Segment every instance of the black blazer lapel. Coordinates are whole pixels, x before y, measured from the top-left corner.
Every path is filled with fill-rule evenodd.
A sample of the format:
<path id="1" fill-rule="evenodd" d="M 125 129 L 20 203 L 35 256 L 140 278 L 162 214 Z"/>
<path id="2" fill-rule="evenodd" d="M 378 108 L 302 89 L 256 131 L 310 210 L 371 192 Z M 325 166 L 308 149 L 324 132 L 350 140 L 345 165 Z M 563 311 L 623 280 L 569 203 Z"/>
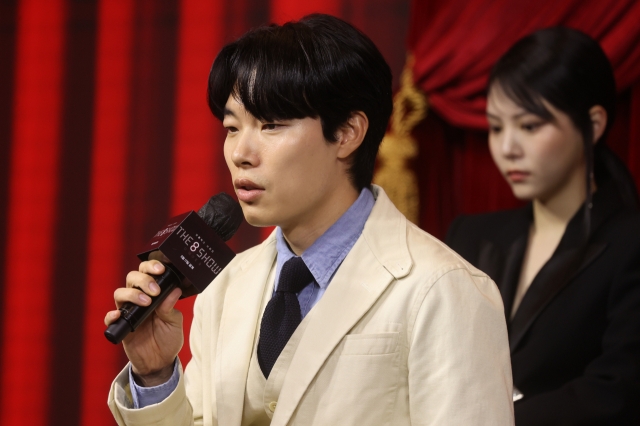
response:
<path id="1" fill-rule="evenodd" d="M 503 301 L 507 322 L 510 317 L 511 309 L 520 274 L 521 267 L 526 248 L 529 230 L 532 219 L 532 209 L 530 205 L 510 212 L 502 227 L 492 230 L 489 238 L 485 239 L 480 243 L 475 265 L 479 269 L 489 275 L 499 288 Z"/>
<path id="2" fill-rule="evenodd" d="M 591 213 L 591 227 L 588 239 L 585 234 L 584 220 L 584 205 L 572 218 L 556 250 L 550 259 L 539 272 L 524 296 L 518 309 L 509 325 L 509 338 L 511 351 L 513 352 L 535 320 L 554 297 L 576 276 L 599 256 L 606 249 L 607 243 L 592 239 L 606 219 L 623 207 L 615 188 L 605 186 L 595 193 L 593 199 L 593 209 Z"/>
<path id="3" fill-rule="evenodd" d="M 593 243 L 586 246 L 572 248 L 558 252 L 547 262 L 539 272 L 524 296 L 518 309 L 509 325 L 509 334 L 510 348 L 513 352 L 535 320 L 553 298 L 577 275 L 597 258 L 606 249 L 606 243 Z"/>
<path id="4" fill-rule="evenodd" d="M 486 240 L 481 243 L 480 247 L 477 267 L 491 277 L 498 285 L 503 302 L 506 319 L 510 318 L 510 314 L 519 278 L 522 263 L 526 248 L 527 238 L 527 234 L 523 233 L 511 243 L 506 250 L 496 246 L 493 242 Z"/>

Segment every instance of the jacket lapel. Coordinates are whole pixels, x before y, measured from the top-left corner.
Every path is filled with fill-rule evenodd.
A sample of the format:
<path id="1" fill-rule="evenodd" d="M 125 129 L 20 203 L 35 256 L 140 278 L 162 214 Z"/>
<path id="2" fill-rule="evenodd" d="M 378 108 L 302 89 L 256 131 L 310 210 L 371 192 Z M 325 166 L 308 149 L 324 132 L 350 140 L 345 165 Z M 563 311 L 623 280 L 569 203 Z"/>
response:
<path id="1" fill-rule="evenodd" d="M 406 220 L 395 208 L 382 191 L 374 187 L 374 195 L 378 195 L 376 203 L 360 237 L 336 273 L 322 298 L 309 314 L 312 316 L 296 350 L 298 357 L 294 354 L 281 391 L 277 409 L 272 420 L 273 425 L 286 425 L 295 411 L 303 395 L 326 360 L 343 338 L 372 306 L 393 280 L 408 274 L 412 266 L 406 240 Z"/>
<path id="2" fill-rule="evenodd" d="M 565 232 L 557 248 L 551 258 L 542 268 L 536 276 L 525 294 L 519 307 L 509 325 L 509 337 L 511 352 L 515 350 L 522 339 L 540 314 L 559 292 L 596 259 L 607 247 L 606 243 L 595 240 L 594 236 L 605 220 L 622 208 L 622 202 L 615 188 L 605 184 L 593 195 L 593 209 L 590 214 L 591 222 L 588 236 L 585 235 L 584 212 L 584 206 L 577 212 L 568 224 Z"/>
<path id="3" fill-rule="evenodd" d="M 510 314 L 519 278 L 521 266 L 526 249 L 527 239 L 527 234 L 522 234 L 515 239 L 505 251 L 490 241 L 482 241 L 480 248 L 477 267 L 491 277 L 498 285 L 503 301 L 504 309 L 506 318 L 510 318 Z"/>
<path id="4" fill-rule="evenodd" d="M 506 318 L 509 319 L 515 294 L 519 279 L 522 262 L 525 254 L 532 214 L 531 205 L 514 211 L 512 217 L 499 232 L 496 239 L 485 240 L 480 243 L 477 261 L 475 266 L 491 277 L 498 285 L 503 302 Z"/>
<path id="5" fill-rule="evenodd" d="M 577 275 L 600 255 L 607 246 L 603 243 L 593 243 L 586 246 L 580 246 L 557 251 L 539 272 L 525 294 L 519 307 L 509 326 L 509 334 L 510 348 L 512 353 L 542 311 L 559 292 Z"/>
<path id="6" fill-rule="evenodd" d="M 265 291 L 270 291 L 273 283 L 267 281 L 276 257 L 275 240 L 273 232 L 255 255 L 245 259 L 240 267 L 241 271 L 233 280 L 226 292 L 216 352 L 217 353 L 214 377 L 218 418 L 218 424 L 225 425 L 241 424 L 245 390 L 250 361 L 255 341 L 257 327 L 260 320 Z"/>

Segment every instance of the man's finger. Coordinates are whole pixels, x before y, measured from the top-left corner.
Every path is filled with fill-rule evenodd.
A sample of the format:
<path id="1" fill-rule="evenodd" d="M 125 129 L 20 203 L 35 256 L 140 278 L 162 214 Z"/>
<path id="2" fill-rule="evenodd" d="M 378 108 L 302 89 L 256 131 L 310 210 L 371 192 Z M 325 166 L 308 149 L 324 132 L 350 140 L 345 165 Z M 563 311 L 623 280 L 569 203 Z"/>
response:
<path id="1" fill-rule="evenodd" d="M 157 266 L 164 272 L 164 267 L 161 263 L 157 262 L 154 265 L 149 262 L 143 262 L 140 266 L 141 271 L 132 271 L 128 273 L 126 280 L 126 288 L 136 288 L 149 295 L 154 296 L 160 293 L 160 289 L 154 277 L 149 274 L 157 273 L 158 269 L 153 269 Z"/>
<path id="2" fill-rule="evenodd" d="M 134 288 L 117 288 L 114 293 L 114 299 L 116 303 L 116 307 L 119 308 L 121 307 L 123 303 L 130 302 L 140 306 L 148 306 L 152 302 L 151 298 L 140 289 Z"/>
<path id="3" fill-rule="evenodd" d="M 109 311 L 106 315 L 104 321 L 105 325 L 108 326 L 116 320 L 118 319 L 121 313 L 118 309 L 113 311 Z"/>
<path id="4" fill-rule="evenodd" d="M 162 274 L 165 270 L 165 266 L 158 260 L 153 259 L 140 263 L 139 268 L 139 272 L 147 274 L 158 275 Z"/>
<path id="5" fill-rule="evenodd" d="M 172 290 L 172 291 L 162 303 L 156 308 L 156 312 L 163 320 L 167 320 L 169 321 L 175 305 L 182 293 L 182 290 L 179 288 Z"/>

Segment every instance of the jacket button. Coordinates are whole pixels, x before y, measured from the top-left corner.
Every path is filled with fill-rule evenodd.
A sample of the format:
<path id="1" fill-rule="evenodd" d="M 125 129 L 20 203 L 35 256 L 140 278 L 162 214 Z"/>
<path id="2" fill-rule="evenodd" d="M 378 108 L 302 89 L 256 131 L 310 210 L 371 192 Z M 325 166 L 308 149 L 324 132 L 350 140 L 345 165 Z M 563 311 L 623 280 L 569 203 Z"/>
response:
<path id="1" fill-rule="evenodd" d="M 273 401 L 268 404 L 268 406 L 269 410 L 273 413 L 275 411 L 277 403 L 276 401 Z"/>

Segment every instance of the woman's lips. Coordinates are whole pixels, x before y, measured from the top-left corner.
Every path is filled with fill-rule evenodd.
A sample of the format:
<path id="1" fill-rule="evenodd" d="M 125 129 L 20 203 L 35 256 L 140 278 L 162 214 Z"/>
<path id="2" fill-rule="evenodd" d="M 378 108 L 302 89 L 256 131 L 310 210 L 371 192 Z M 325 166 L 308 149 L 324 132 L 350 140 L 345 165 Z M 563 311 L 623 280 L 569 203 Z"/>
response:
<path id="1" fill-rule="evenodd" d="M 238 179 L 234 181 L 235 190 L 239 200 L 245 202 L 250 202 L 254 201 L 264 193 L 264 188 L 247 179 Z"/>
<path id="2" fill-rule="evenodd" d="M 530 173 L 525 171 L 517 170 L 511 170 L 506 173 L 509 180 L 514 183 L 520 183 L 525 181 L 530 175 Z"/>

